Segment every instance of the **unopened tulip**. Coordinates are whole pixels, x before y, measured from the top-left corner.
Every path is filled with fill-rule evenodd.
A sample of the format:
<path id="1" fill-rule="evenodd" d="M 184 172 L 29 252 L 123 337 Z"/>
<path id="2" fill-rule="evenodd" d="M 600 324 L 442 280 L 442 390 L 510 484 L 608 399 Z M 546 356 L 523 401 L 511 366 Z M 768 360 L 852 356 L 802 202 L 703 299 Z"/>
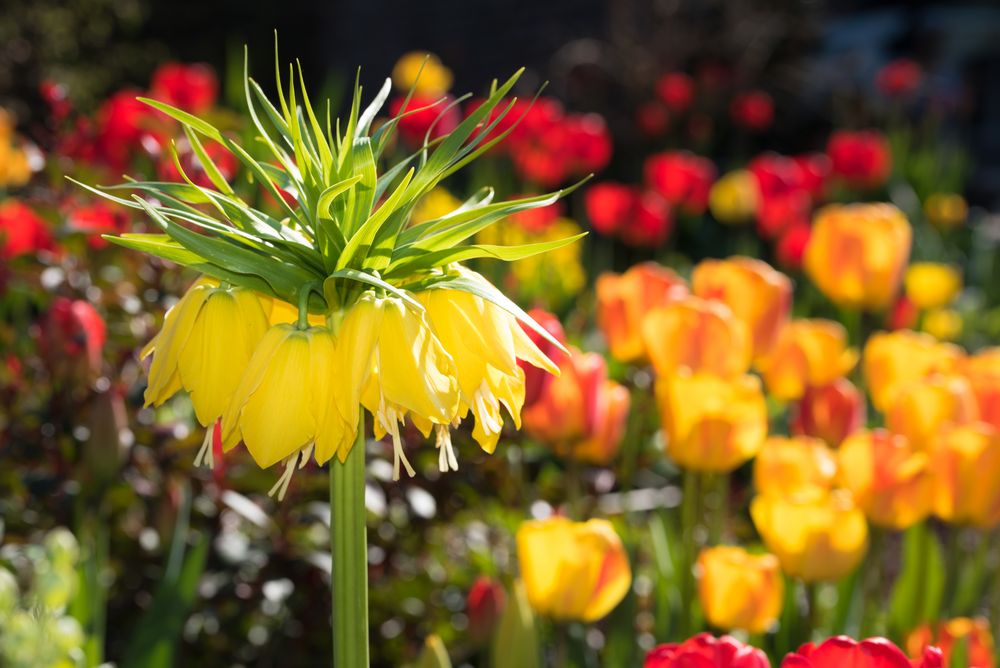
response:
<path id="1" fill-rule="evenodd" d="M 777 558 L 770 554 L 754 555 L 739 547 L 729 546 L 706 548 L 700 553 L 697 562 L 699 593 L 702 608 L 709 623 L 714 627 L 726 630 L 740 629 L 753 633 L 763 633 L 775 624 L 781 611 L 783 600 L 783 582 Z"/>
<path id="2" fill-rule="evenodd" d="M 848 346 L 847 332 L 843 326 L 833 321 L 817 319 L 813 320 L 793 320 L 783 328 L 774 347 L 766 358 L 758 364 L 770 395 L 783 400 L 793 400 L 801 398 L 809 387 L 828 385 L 849 372 L 857 362 L 858 355 L 856 350 Z"/>
<path id="3" fill-rule="evenodd" d="M 683 279 L 670 269 L 653 262 L 646 262 L 634 266 L 622 274 L 605 273 L 598 277 L 596 284 L 597 304 L 597 321 L 608 343 L 611 354 L 617 361 L 629 363 L 645 361 L 646 355 L 640 328 L 642 320 L 652 308 L 670 303 L 687 295 L 687 286 Z"/>
<path id="4" fill-rule="evenodd" d="M 665 436 L 667 455 L 682 468 L 708 472 L 729 472 L 757 454 L 767 434 L 767 409 L 759 381 L 755 376 L 745 375 L 729 380 L 711 375 L 680 372 L 669 376 L 657 378 L 655 390 Z"/>
<path id="5" fill-rule="evenodd" d="M 746 170 L 738 170 L 725 174 L 713 184 L 709 194 L 709 205 L 711 213 L 719 222 L 729 225 L 737 225 L 749 222 L 755 214 L 758 208 L 760 200 L 760 193 L 756 179 L 753 174 Z"/>
<path id="6" fill-rule="evenodd" d="M 752 345 L 748 330 L 744 322 L 736 318 L 730 308 L 721 302 L 692 297 L 688 297 L 650 311 L 643 320 L 641 329 L 646 350 L 657 374 L 663 378 L 682 369 L 695 373 L 703 372 L 725 377 L 732 377 L 747 372 L 751 363 Z"/>
<path id="7" fill-rule="evenodd" d="M 869 638 L 858 642 L 846 636 L 837 636 L 826 640 L 818 645 L 810 642 L 784 658 L 780 668 L 943 668 L 941 652 L 934 648 L 928 648 L 919 659 L 911 661 L 895 644 L 884 638 Z"/>
<path id="8" fill-rule="evenodd" d="M 400 92 L 408 92 L 412 88 L 415 94 L 434 96 L 440 96 L 447 92 L 451 86 L 452 80 L 452 73 L 441 61 L 436 55 L 422 52 L 411 52 L 403 55 L 396 63 L 392 71 L 392 82 Z"/>
<path id="9" fill-rule="evenodd" d="M 788 320 L 792 301 L 792 284 L 788 277 L 761 260 L 747 257 L 734 257 L 724 260 L 703 260 L 694 269 L 692 276 L 692 290 L 697 297 L 721 301 L 729 307 L 737 318 L 745 323 L 752 337 L 754 358 L 758 359 L 768 354 L 776 343 L 781 330 Z"/>
<path id="10" fill-rule="evenodd" d="M 933 193 L 924 201 L 924 211 L 930 223 L 941 230 L 949 230 L 964 225 L 968 216 L 968 204 L 962 195 L 955 193 Z"/>
<path id="11" fill-rule="evenodd" d="M 908 330 L 887 333 L 881 332 L 873 334 L 866 343 L 863 354 L 863 372 L 875 408 L 881 411 L 888 410 L 899 389 L 917 380 L 925 378 L 933 373 L 947 373 L 957 369 L 963 358 L 963 352 L 957 346 L 939 342 L 929 335 Z"/>
<path id="12" fill-rule="evenodd" d="M 625 548 L 609 521 L 594 518 L 585 522 L 574 522 L 562 517 L 554 517 L 546 520 L 526 521 L 517 531 L 517 549 L 521 572 L 529 601 L 537 613 L 557 619 L 591 622 L 601 619 L 613 610 L 624 597 L 631 586 L 632 576 Z"/>
<path id="13" fill-rule="evenodd" d="M 952 303 L 962 289 L 962 277 L 958 270 L 946 264 L 930 262 L 918 262 L 910 265 L 906 271 L 904 282 L 906 296 L 916 307 L 922 310 L 934 309 L 946 306 Z"/>
<path id="14" fill-rule="evenodd" d="M 838 452 L 840 483 L 851 491 L 857 504 L 873 524 L 896 530 L 905 529 L 922 520 L 929 514 L 931 507 L 932 474 L 927 453 L 916 451 L 905 437 L 881 429 L 862 431 L 850 436 L 842 443 Z"/>
<path id="15" fill-rule="evenodd" d="M 504 611 L 506 603 L 506 593 L 502 585 L 494 579 L 486 576 L 478 576 L 466 594 L 466 610 L 469 621 L 469 635 L 476 643 L 484 643 L 490 638 L 499 623 Z"/>
<path id="16" fill-rule="evenodd" d="M 896 394 L 886 414 L 886 426 L 892 431 L 907 436 L 916 449 L 927 449 L 933 437 L 943 429 L 950 426 L 966 424 L 979 418 L 974 395 L 969 381 L 962 376 L 937 374 L 927 378 L 915 381 L 901 388 Z"/>
<path id="17" fill-rule="evenodd" d="M 912 232 L 910 225 L 903 213 L 892 204 L 869 203 L 865 204 L 829 205 L 817 213 L 804 257 L 805 271 L 821 291 L 835 303 L 843 307 L 877 311 L 888 306 L 898 291 L 910 251 Z"/>
<path id="18" fill-rule="evenodd" d="M 789 426 L 794 435 L 809 436 L 822 439 L 831 447 L 836 447 L 849 435 L 862 427 L 866 418 L 865 399 L 857 387 L 845 378 L 838 378 L 832 383 L 821 386 L 807 388 L 802 397 L 794 406 Z"/>
<path id="19" fill-rule="evenodd" d="M 906 641 L 907 651 L 914 657 L 922 656 L 928 647 L 937 647 L 942 654 L 942 666 L 951 666 L 952 654 L 956 644 L 962 642 L 966 643 L 965 652 L 968 668 L 994 668 L 994 643 L 989 621 L 984 618 L 955 618 L 932 625 L 924 624 L 909 634 Z"/>
<path id="20" fill-rule="evenodd" d="M 982 421 L 942 431 L 933 441 L 930 452 L 931 469 L 933 473 L 933 511 L 937 516 L 946 521 L 958 524 L 969 524 L 984 528 L 991 528 L 1000 523 L 1000 432 Z"/>
<path id="21" fill-rule="evenodd" d="M 812 491 L 826 492 L 831 489 L 837 472 L 837 465 L 834 453 L 821 440 L 807 437 L 788 438 L 779 436 L 772 436 L 767 439 L 754 461 L 754 484 L 758 493 L 793 496 Z"/>
<path id="22" fill-rule="evenodd" d="M 679 644 L 660 644 L 648 652 L 642 668 L 770 668 L 770 663 L 766 655 L 762 650 L 745 644 L 730 636 L 724 636 L 717 638 L 706 633 L 701 633 Z"/>
<path id="23" fill-rule="evenodd" d="M 838 579 L 852 572 L 865 556 L 868 544 L 868 528 L 864 514 L 854 503 L 849 493 L 842 489 L 827 493 L 805 493 L 793 498 L 774 495 L 758 495 L 752 501 L 750 510 L 753 521 L 767 548 L 778 557 L 783 571 L 788 575 L 809 582 Z"/>

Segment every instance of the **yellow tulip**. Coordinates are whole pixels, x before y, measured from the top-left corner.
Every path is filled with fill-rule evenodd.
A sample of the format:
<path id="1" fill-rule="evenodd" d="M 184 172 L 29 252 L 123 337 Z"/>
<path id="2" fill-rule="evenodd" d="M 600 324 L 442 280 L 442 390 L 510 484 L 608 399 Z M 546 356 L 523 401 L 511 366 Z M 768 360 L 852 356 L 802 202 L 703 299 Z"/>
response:
<path id="1" fill-rule="evenodd" d="M 729 380 L 706 374 L 679 373 L 657 378 L 655 390 L 663 428 L 667 438 L 666 452 L 681 468 L 709 472 L 729 472 L 757 454 L 767 434 L 767 409 L 759 381 L 755 376 L 746 375 Z"/>
<path id="2" fill-rule="evenodd" d="M 904 282 L 906 297 L 919 309 L 924 310 L 940 308 L 951 304 L 962 290 L 962 277 L 958 270 L 946 264 L 930 262 L 918 262 L 910 265 L 906 272 Z"/>
<path id="3" fill-rule="evenodd" d="M 868 543 L 868 528 L 863 512 L 854 505 L 849 492 L 836 490 L 829 493 L 808 493 L 793 498 L 773 495 L 757 495 L 751 503 L 751 517 L 767 548 L 776 555 L 785 574 L 809 582 L 839 579 L 854 570 L 865 556 Z"/>
<path id="4" fill-rule="evenodd" d="M 767 355 L 776 343 L 780 332 L 788 320 L 792 301 L 792 284 L 788 277 L 761 260 L 747 257 L 733 257 L 725 260 L 704 260 L 695 266 L 692 276 L 692 290 L 695 295 L 704 299 L 713 299 L 725 303 L 737 318 L 745 323 L 752 337 L 754 359 L 759 359 Z"/>
<path id="5" fill-rule="evenodd" d="M 968 216 L 968 204 L 962 195 L 955 193 L 935 193 L 930 195 L 924 203 L 924 211 L 930 223 L 941 230 L 948 230 L 964 225 Z"/>
<path id="6" fill-rule="evenodd" d="M 757 491 L 762 494 L 787 495 L 794 496 L 807 491 L 829 491 L 832 487 L 837 470 L 835 454 L 819 439 L 804 437 L 791 437 L 773 436 L 766 439 L 754 461 L 754 484 Z"/>
<path id="7" fill-rule="evenodd" d="M 432 189 L 418 201 L 409 220 L 413 225 L 441 218 L 453 212 L 461 206 L 462 202 L 455 197 L 443 187 L 438 186 Z"/>
<path id="8" fill-rule="evenodd" d="M 410 52 L 403 55 L 396 63 L 392 71 L 392 80 L 397 89 L 403 92 L 408 92 L 412 86 L 415 94 L 434 96 L 442 95 L 450 89 L 452 82 L 452 73 L 441 61 L 436 55 L 423 52 Z"/>
<path id="9" fill-rule="evenodd" d="M 631 586 L 632 576 L 625 548 L 609 521 L 594 518 L 585 522 L 573 522 L 561 516 L 550 519 L 524 522 L 519 528 L 516 536 L 518 559 L 529 602 L 537 613 L 556 619 L 595 622 L 610 613 L 624 597 Z"/>
<path id="10" fill-rule="evenodd" d="M 926 450 L 934 436 L 941 430 L 949 426 L 965 424 L 978 419 L 978 410 L 970 382 L 962 376 L 936 374 L 927 378 L 915 381 L 898 390 L 886 414 L 886 426 L 892 431 L 906 436 L 917 450 Z"/>
<path id="11" fill-rule="evenodd" d="M 960 365 L 964 355 L 960 348 L 951 344 L 937 342 L 932 336 L 907 330 L 901 330 L 889 333 L 881 332 L 873 334 L 866 343 L 863 354 L 863 371 L 874 406 L 881 411 L 887 411 L 900 388 L 937 372 L 946 373 L 953 371 Z"/>
<path id="12" fill-rule="evenodd" d="M 668 304 L 687 295 L 687 286 L 683 279 L 671 270 L 653 262 L 636 264 L 622 275 L 607 273 L 600 275 L 596 282 L 597 308 L 597 321 L 608 343 L 611 354 L 618 361 L 628 363 L 641 362 L 647 359 L 640 328 L 643 319 L 648 312 L 655 307 Z"/>
<path id="13" fill-rule="evenodd" d="M 963 327 L 963 320 L 961 315 L 953 309 L 933 309 L 924 315 L 921 329 L 940 341 L 953 341 L 961 335 Z"/>
<path id="14" fill-rule="evenodd" d="M 793 400 L 801 398 L 808 388 L 828 385 L 849 372 L 857 364 L 858 355 L 856 349 L 848 347 L 847 330 L 839 323 L 827 320 L 815 319 L 811 320 L 794 320 L 784 327 L 769 355 L 758 364 L 770 395 L 782 400 Z"/>
<path id="15" fill-rule="evenodd" d="M 697 561 L 697 569 L 700 601 L 707 620 L 714 627 L 726 630 L 744 630 L 751 633 L 763 633 L 775 624 L 782 610 L 784 587 L 778 559 L 772 554 L 752 555 L 742 548 L 731 546 L 720 546 L 702 550 Z"/>
<path id="16" fill-rule="evenodd" d="M 910 251 L 912 230 L 901 210 L 890 204 L 869 203 L 865 204 L 830 205 L 817 212 L 810 239 L 805 250 L 803 266 L 807 274 L 825 295 L 838 305 L 869 310 L 880 310 L 888 306 L 897 292 Z"/>
<path id="17" fill-rule="evenodd" d="M 970 524 L 982 528 L 993 528 L 1000 522 L 1000 433 L 988 424 L 978 422 L 943 431 L 935 438 L 930 455 L 934 481 L 933 508 L 934 514 L 946 521 L 961 524 Z"/>
<path id="18" fill-rule="evenodd" d="M 641 329 L 646 351 L 658 376 L 668 376 L 682 368 L 694 373 L 707 373 L 727 377 L 743 374 L 749 369 L 752 351 L 750 338 L 745 324 L 734 317 L 732 311 L 724 303 L 692 297 L 687 297 L 667 305 L 658 307 L 649 312 L 643 320 Z"/>
<path id="19" fill-rule="evenodd" d="M 720 222 L 729 225 L 735 225 L 747 223 L 752 219 L 760 204 L 760 190 L 756 178 L 753 174 L 746 170 L 736 170 L 726 174 L 720 178 L 712 185 L 709 195 L 709 207 L 713 216 Z"/>
<path id="20" fill-rule="evenodd" d="M 904 436 L 879 429 L 872 431 L 862 431 L 849 436 L 838 449 L 840 483 L 853 494 L 856 502 L 873 524 L 892 529 L 903 530 L 924 519 L 930 513 L 932 481 L 927 453 L 917 451 Z"/>

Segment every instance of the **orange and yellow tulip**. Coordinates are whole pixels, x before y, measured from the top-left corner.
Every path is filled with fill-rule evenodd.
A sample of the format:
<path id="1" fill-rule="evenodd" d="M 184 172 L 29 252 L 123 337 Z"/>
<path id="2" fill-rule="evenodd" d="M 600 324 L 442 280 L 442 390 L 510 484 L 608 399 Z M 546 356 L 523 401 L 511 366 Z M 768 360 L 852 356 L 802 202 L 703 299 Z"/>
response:
<path id="1" fill-rule="evenodd" d="M 979 418 L 974 395 L 969 381 L 962 376 L 937 374 L 903 386 L 896 394 L 886 414 L 886 426 L 892 431 L 906 436 L 916 449 L 925 450 L 938 432 L 949 426 L 966 424 Z"/>
<path id="2" fill-rule="evenodd" d="M 784 400 L 793 400 L 801 398 L 809 387 L 828 385 L 850 371 L 858 361 L 857 350 L 849 347 L 846 329 L 841 325 L 833 321 L 818 319 L 808 319 L 790 321 L 782 330 L 777 341 L 769 356 L 758 365 L 769 393 L 776 398 Z"/>
<path id="3" fill-rule="evenodd" d="M 933 472 L 933 511 L 936 516 L 948 522 L 973 525 L 982 528 L 991 528 L 1000 523 L 1000 433 L 987 423 L 977 422 L 943 431 L 934 439 L 930 454 L 931 468 Z"/>
<path id="4" fill-rule="evenodd" d="M 666 435 L 666 452 L 681 468 L 707 472 L 729 472 L 757 454 L 767 434 L 767 409 L 759 381 L 755 376 L 745 375 L 730 380 L 707 374 L 693 374 L 682 371 L 656 380 L 655 390 L 663 428 Z"/>
<path id="5" fill-rule="evenodd" d="M 838 378 L 832 383 L 823 386 L 807 388 L 801 399 L 795 404 L 789 427 L 794 435 L 809 436 L 822 439 L 831 447 L 836 447 L 849 435 L 863 426 L 866 418 L 865 399 L 857 387 L 845 378 Z"/>
<path id="6" fill-rule="evenodd" d="M 733 377 L 744 373 L 749 369 L 752 350 L 748 330 L 743 322 L 735 318 L 729 307 L 720 302 L 690 296 L 667 305 L 655 308 L 647 314 L 642 323 L 642 333 L 646 351 L 658 376 L 668 376 L 682 369 L 695 373 L 707 373 L 725 377 Z"/>
<path id="7" fill-rule="evenodd" d="M 929 335 L 908 330 L 874 333 L 868 340 L 863 351 L 863 371 L 875 408 L 881 411 L 887 411 L 900 388 L 937 372 L 946 373 L 956 370 L 963 358 L 963 351 L 955 345 L 939 342 Z"/>
<path id="8" fill-rule="evenodd" d="M 751 334 L 754 358 L 758 359 L 767 355 L 775 344 L 782 328 L 788 320 L 792 302 L 792 285 L 788 277 L 761 260 L 747 257 L 733 257 L 725 260 L 704 260 L 695 267 L 692 276 L 692 290 L 696 296 L 706 299 L 714 299 L 725 303 L 739 320 L 744 322 Z"/>
<path id="9" fill-rule="evenodd" d="M 811 279 L 827 297 L 840 306 L 875 311 L 887 307 L 898 291 L 910 251 L 912 232 L 910 225 L 903 213 L 894 205 L 882 203 L 859 203 L 844 205 L 830 205 L 820 210 L 815 217 L 812 233 L 804 254 L 804 269 Z"/>
<path id="10" fill-rule="evenodd" d="M 941 666 L 951 666 L 952 653 L 957 642 L 966 641 L 967 668 L 994 668 L 994 643 L 989 621 L 983 618 L 955 618 L 933 624 L 923 624 L 908 635 L 906 642 L 906 650 L 912 658 L 922 656 L 926 648 L 933 646 L 941 650 Z"/>
<path id="11" fill-rule="evenodd" d="M 868 544 L 868 526 L 862 511 L 855 506 L 849 492 L 841 489 L 828 493 L 807 493 L 792 497 L 772 495 L 757 495 L 751 503 L 751 517 L 767 548 L 776 555 L 785 574 L 809 582 L 839 579 L 854 570 L 865 556 Z"/>
<path id="12" fill-rule="evenodd" d="M 969 381 L 978 407 L 979 418 L 1000 431 L 1000 347 L 990 347 L 982 350 L 966 359 L 962 364 L 961 371 Z"/>
<path id="13" fill-rule="evenodd" d="M 917 262 L 910 265 L 906 271 L 904 282 L 906 296 L 918 309 L 927 310 L 940 308 L 951 304 L 958 295 L 962 288 L 962 277 L 958 270 L 946 264 L 930 262 Z"/>
<path id="14" fill-rule="evenodd" d="M 556 619 L 592 622 L 601 619 L 615 608 L 631 587 L 632 575 L 625 548 L 610 522 L 600 519 L 592 519 L 585 522 L 574 522 L 561 516 L 524 522 L 518 529 L 516 538 L 521 574 L 530 604 L 537 613 Z"/>
<path id="15" fill-rule="evenodd" d="M 874 525 L 899 530 L 907 528 L 924 519 L 931 510 L 932 477 L 927 453 L 916 451 L 905 437 L 882 429 L 862 431 L 849 436 L 840 447 L 838 454 L 840 483 L 853 494 L 855 501 Z"/>
<path id="16" fill-rule="evenodd" d="M 773 436 L 766 439 L 754 461 L 754 484 L 758 493 L 773 495 L 795 495 L 811 491 L 828 492 L 832 487 L 837 471 L 837 465 L 834 453 L 820 440 L 807 437 L 790 438 L 778 436 Z"/>
<path id="17" fill-rule="evenodd" d="M 687 295 L 688 291 L 685 281 L 673 271 L 654 262 L 646 262 L 634 266 L 622 274 L 605 273 L 598 277 L 596 284 L 597 306 L 597 321 L 608 343 L 611 354 L 617 361 L 629 363 L 646 361 L 646 354 L 640 329 L 643 318 L 652 308 L 670 303 Z"/>
<path id="18" fill-rule="evenodd" d="M 744 548 L 732 546 L 720 546 L 702 550 L 697 561 L 698 584 L 700 601 L 707 620 L 712 626 L 726 630 L 740 629 L 752 633 L 763 633 L 775 624 L 782 610 L 784 588 L 778 559 L 772 554 L 751 555 Z"/>

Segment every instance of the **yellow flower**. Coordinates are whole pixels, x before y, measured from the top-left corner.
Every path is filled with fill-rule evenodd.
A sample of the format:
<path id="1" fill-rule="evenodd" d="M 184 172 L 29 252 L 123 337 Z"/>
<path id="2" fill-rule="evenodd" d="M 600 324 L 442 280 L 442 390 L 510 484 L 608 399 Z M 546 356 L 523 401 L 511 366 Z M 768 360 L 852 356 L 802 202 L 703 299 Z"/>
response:
<path id="1" fill-rule="evenodd" d="M 751 341 L 746 325 L 735 317 L 729 307 L 720 302 L 690 296 L 670 304 L 658 307 L 647 313 L 641 327 L 645 348 L 657 374 L 663 378 L 683 368 L 694 373 L 702 372 L 727 377 L 741 375 L 749 369 L 752 351 Z"/>
<path id="2" fill-rule="evenodd" d="M 796 495 L 806 491 L 829 491 L 832 487 L 837 471 L 837 466 L 834 452 L 818 439 L 806 437 L 790 437 L 774 436 L 767 438 L 754 461 L 754 484 L 759 494 Z"/>
<path id="3" fill-rule="evenodd" d="M 933 510 L 935 515 L 948 522 L 968 524 L 987 529 L 995 527 L 1000 521 L 1000 434 L 990 425 L 978 422 L 942 431 L 935 439 L 931 451 L 931 469 L 933 473 Z"/>
<path id="4" fill-rule="evenodd" d="M 812 234 L 805 250 L 803 267 L 805 271 L 821 291 L 834 302 L 845 307 L 878 310 L 887 307 L 897 292 L 910 251 L 912 231 L 909 223 L 901 211 L 891 204 L 865 204 L 829 205 L 818 212 L 814 222 Z"/>
<path id="5" fill-rule="evenodd" d="M 889 408 L 886 412 L 886 425 L 891 431 L 906 436 L 917 449 L 926 450 L 935 435 L 948 426 L 966 424 L 978 419 L 978 406 L 970 382 L 962 376 L 936 374 L 926 378 L 914 381 L 897 391 Z"/>
<path id="6" fill-rule="evenodd" d="M 516 536 L 518 559 L 529 602 L 536 612 L 553 618 L 594 622 L 609 614 L 624 597 L 631 586 L 632 576 L 625 548 L 610 522 L 596 518 L 585 522 L 573 522 L 561 516 L 548 519 L 524 522 L 519 528 Z"/>
<path id="7" fill-rule="evenodd" d="M 767 434 L 767 409 L 759 381 L 755 376 L 745 375 L 729 380 L 706 374 L 678 373 L 656 379 L 655 392 L 660 411 L 662 425 L 667 437 L 666 452 L 680 467 L 692 470 L 711 472 L 729 472 L 755 455 L 760 448 Z"/>
<path id="8" fill-rule="evenodd" d="M 930 262 L 918 262 L 910 265 L 905 274 L 904 285 L 907 298 L 918 308 L 922 310 L 941 308 L 953 302 L 962 289 L 962 277 L 958 270 L 946 264 Z"/>
<path id="9" fill-rule="evenodd" d="M 509 265 L 509 270 L 515 279 L 518 293 L 523 300 L 541 303 L 550 308 L 556 308 L 578 294 L 585 287 L 587 278 L 582 260 L 583 244 L 569 244 L 542 254 L 527 257 Z M 504 242 L 509 244 L 524 243 L 541 243 L 577 235 L 582 231 L 577 223 L 567 218 L 559 218 L 537 231 L 525 230 L 520 233 L 522 240 Z"/>
<path id="10" fill-rule="evenodd" d="M 315 446 L 317 460 L 325 461 L 336 448 L 345 439 L 353 440 L 355 425 L 349 424 L 339 412 L 334 401 L 337 367 L 335 338 L 327 327 L 300 328 L 289 324 L 280 324 L 269 328 L 255 351 L 223 418 L 222 428 L 223 448 L 228 451 L 242 441 L 261 469 L 285 460 L 286 470 L 274 488 L 281 499 L 300 456 L 303 467 Z"/>
<path id="11" fill-rule="evenodd" d="M 855 569 L 866 553 L 868 542 L 868 528 L 863 512 L 855 506 L 849 493 L 842 489 L 827 493 L 808 493 L 792 498 L 773 495 L 757 495 L 751 503 L 751 517 L 767 548 L 778 557 L 785 574 L 809 582 L 840 579 Z"/>
<path id="12" fill-rule="evenodd" d="M 410 219 L 413 225 L 441 218 L 454 211 L 462 205 L 461 201 L 456 198 L 445 188 L 439 186 L 432 189 L 417 202 Z"/>
<path id="13" fill-rule="evenodd" d="M 891 333 L 879 332 L 872 335 L 866 343 L 863 354 L 863 371 L 874 406 L 881 411 L 888 410 L 899 390 L 914 381 L 920 380 L 936 372 L 947 373 L 955 369 L 962 361 L 964 354 L 957 346 L 936 341 L 931 335 L 905 330 L 900 330 Z"/>
<path id="14" fill-rule="evenodd" d="M 961 315 L 953 309 L 936 309 L 927 312 L 924 316 L 922 324 L 923 330 L 940 341 L 952 341 L 961 335 L 963 327 L 963 320 Z"/>
<path id="15" fill-rule="evenodd" d="M 709 206 L 712 214 L 718 221 L 728 225 L 736 225 L 749 222 L 757 211 L 760 199 L 758 182 L 753 174 L 746 170 L 735 170 L 724 175 L 713 184 L 709 194 Z"/>
<path id="16" fill-rule="evenodd" d="M 392 72 L 392 81 L 398 90 L 406 92 L 413 88 L 415 94 L 435 96 L 445 94 L 452 85 L 452 73 L 440 60 L 435 54 L 414 51 L 403 55 L 396 63 Z"/>
<path id="17" fill-rule="evenodd" d="M 714 627 L 726 630 L 740 629 L 752 633 L 763 633 L 775 624 L 782 608 L 784 587 L 778 559 L 772 554 L 752 555 L 742 548 L 731 546 L 720 546 L 702 550 L 697 561 L 697 567 L 700 601 L 707 620 Z"/>
<path id="18" fill-rule="evenodd" d="M 468 292 L 445 289 L 432 289 L 417 294 L 418 299 L 426 309 L 428 318 L 443 347 L 453 358 L 461 398 L 456 417 L 460 418 L 471 412 L 475 418 L 473 436 L 484 450 L 491 453 L 495 450 L 503 424 L 500 406 L 504 405 L 519 430 L 521 421 L 520 416 L 525 394 L 525 374 L 518 364 L 518 357 L 555 375 L 559 375 L 559 369 L 530 339 L 513 316 L 492 303 Z M 458 468 L 452 457 L 451 468 Z"/>
<path id="19" fill-rule="evenodd" d="M 934 193 L 928 197 L 924 204 L 924 211 L 931 224 L 940 229 L 947 230 L 960 226 L 965 223 L 968 215 L 968 206 L 963 196 L 956 193 Z"/>
<path id="20" fill-rule="evenodd" d="M 767 357 L 759 362 L 759 366 L 769 393 L 778 399 L 792 400 L 801 398 L 808 388 L 825 386 L 848 373 L 856 364 L 858 357 L 857 350 L 849 347 L 845 328 L 837 322 L 819 319 L 807 320 L 791 321 L 781 332 L 777 342 Z"/>
<path id="21" fill-rule="evenodd" d="M 182 388 L 189 392 L 198 422 L 210 428 L 225 412 L 258 345 L 268 328 L 266 309 L 256 293 L 242 288 L 221 287 L 213 280 L 203 278 L 196 282 L 165 317 L 162 329 L 143 350 L 142 357 L 153 355 L 145 397 L 146 405 L 159 406 Z M 210 442 L 212 429 L 208 429 L 203 447 L 196 460 L 197 465 L 205 458 L 211 464 Z"/>

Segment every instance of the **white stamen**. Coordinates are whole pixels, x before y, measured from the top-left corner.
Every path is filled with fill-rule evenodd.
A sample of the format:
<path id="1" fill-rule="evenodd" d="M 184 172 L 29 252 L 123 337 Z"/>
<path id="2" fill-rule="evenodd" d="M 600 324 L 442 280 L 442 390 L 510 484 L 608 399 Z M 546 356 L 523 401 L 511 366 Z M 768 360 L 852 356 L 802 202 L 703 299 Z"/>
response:
<path id="1" fill-rule="evenodd" d="M 446 425 L 435 425 L 436 439 L 436 446 L 439 451 L 439 469 L 442 473 L 449 470 L 458 471 L 457 461 L 450 435 L 450 428 Z"/>
<path id="2" fill-rule="evenodd" d="M 296 464 L 301 450 L 284 459 L 285 470 L 272 488 L 268 491 L 268 496 L 274 496 L 276 492 L 278 501 L 283 501 L 291 480 L 296 469 Z"/>
<path id="3" fill-rule="evenodd" d="M 381 399 L 378 414 L 378 419 L 387 433 L 391 434 L 393 443 L 394 454 L 393 471 L 393 481 L 399 480 L 400 474 L 400 463 L 401 461 L 408 474 L 411 478 L 415 476 L 415 471 L 407 459 L 404 453 L 399 432 L 399 424 L 403 419 L 397 416 L 394 409 L 386 406 L 383 398 Z"/>
<path id="4" fill-rule="evenodd" d="M 475 398 L 475 415 L 486 433 L 493 434 L 501 433 L 502 428 L 502 421 L 494 417 L 494 413 L 499 417 L 499 405 L 496 399 L 486 386 L 484 381 L 483 385 L 476 391 Z M 487 397 L 492 400 L 489 407 L 486 405 Z M 489 408 L 493 408 L 495 410 L 490 412 Z"/>
<path id="5" fill-rule="evenodd" d="M 210 469 L 214 469 L 213 439 L 214 435 L 214 425 L 208 428 L 205 433 L 202 444 L 198 452 L 194 461 L 194 467 L 200 467 L 203 463 Z"/>

